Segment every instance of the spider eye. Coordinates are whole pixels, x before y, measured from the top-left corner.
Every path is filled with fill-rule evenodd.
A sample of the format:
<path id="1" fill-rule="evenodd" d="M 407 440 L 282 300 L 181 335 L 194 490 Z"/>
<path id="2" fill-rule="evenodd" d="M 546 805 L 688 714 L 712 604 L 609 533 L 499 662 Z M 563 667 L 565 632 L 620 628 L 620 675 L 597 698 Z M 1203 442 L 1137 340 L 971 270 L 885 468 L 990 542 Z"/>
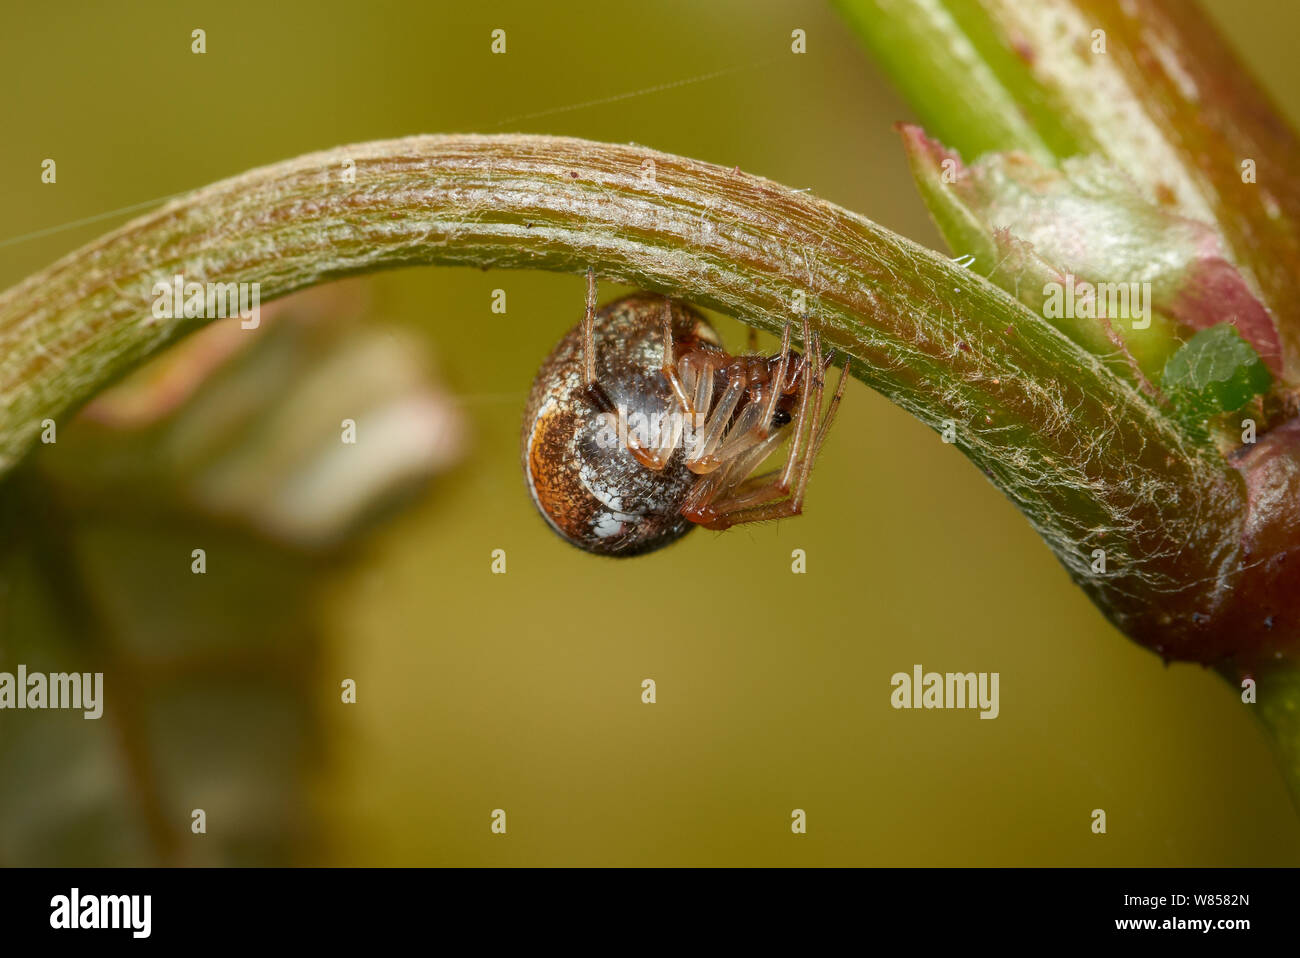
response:
<path id="1" fill-rule="evenodd" d="M 792 420 L 790 414 L 786 411 L 778 408 L 774 413 L 772 419 L 772 425 L 777 427 L 789 424 Z"/>

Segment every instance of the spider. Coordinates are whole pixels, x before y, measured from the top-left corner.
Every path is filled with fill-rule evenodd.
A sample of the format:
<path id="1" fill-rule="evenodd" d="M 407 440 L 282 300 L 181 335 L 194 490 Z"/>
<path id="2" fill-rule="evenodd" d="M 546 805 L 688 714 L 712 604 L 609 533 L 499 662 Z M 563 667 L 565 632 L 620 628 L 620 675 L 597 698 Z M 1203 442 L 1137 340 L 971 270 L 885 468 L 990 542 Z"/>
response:
<path id="1" fill-rule="evenodd" d="M 589 552 L 618 557 L 638 555 L 663 547 L 698 525 L 713 529 L 801 514 L 812 467 L 833 421 L 844 390 L 847 359 L 824 417 L 818 422 L 826 373 L 835 355 L 822 356 L 820 337 L 803 317 L 802 336 L 812 358 L 791 349 L 791 323 L 785 324 L 779 354 L 768 356 L 754 354 L 754 333 L 750 334 L 751 354 L 729 355 L 708 320 L 685 304 L 647 293 L 634 294 L 596 309 L 596 278 L 589 269 L 585 317 L 544 360 L 531 389 L 522 431 L 522 463 L 532 500 L 555 532 L 571 543 Z M 751 475 L 787 437 L 791 445 L 784 465 L 771 473 Z"/>

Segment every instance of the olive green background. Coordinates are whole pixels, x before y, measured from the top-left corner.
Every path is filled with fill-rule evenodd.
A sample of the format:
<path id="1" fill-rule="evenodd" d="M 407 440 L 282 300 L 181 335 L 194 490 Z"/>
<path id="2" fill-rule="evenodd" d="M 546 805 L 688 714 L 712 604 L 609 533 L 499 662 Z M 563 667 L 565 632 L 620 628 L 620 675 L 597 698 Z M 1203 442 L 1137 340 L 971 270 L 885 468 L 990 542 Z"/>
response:
<path id="1" fill-rule="evenodd" d="M 1191 665 L 1167 667 L 1120 636 L 1073 586 L 1022 518 L 952 446 L 855 381 L 818 466 L 804 518 L 716 534 L 699 530 L 672 548 L 635 561 L 598 560 L 562 544 L 533 511 L 520 476 L 518 438 L 524 396 L 540 358 L 580 315 L 584 283 L 575 276 L 428 267 L 371 277 L 375 314 L 419 331 L 473 424 L 473 450 L 459 469 L 380 535 L 328 595 L 329 662 L 320 694 L 331 744 L 311 799 L 328 824 L 316 861 L 350 864 L 547 864 L 1232 865 L 1300 863 L 1300 826 L 1249 710 L 1219 678 Z M 732 166 L 815 192 L 928 245 L 943 248 L 910 181 L 892 123 L 912 116 L 826 5 L 732 0 L 714 3 L 185 3 L 11 5 L 0 31 L 0 73 L 4 78 L 0 240 L 185 190 L 261 165 L 337 144 L 416 133 L 531 131 L 635 142 Z M 1292 47 L 1300 6 L 1223 0 L 1209 5 L 1276 99 L 1295 92 L 1298 66 Z M 981 722 L 975 712 L 892 710 L 889 677 L 918 663 L 933 670 L 1000 672 L 1001 717 Z M 121 222 L 122 216 L 0 247 L 0 286 L 6 286 Z M 338 678 L 357 679 L 358 704 L 337 705 Z M 57 185 L 39 183 L 42 158 L 58 159 Z M 790 834 L 791 809 L 808 811 L 808 835 Z M 489 812 L 507 810 L 508 835 L 490 834 Z M 507 550 L 508 574 L 489 574 L 491 550 Z M 507 30 L 508 53 L 490 55 L 489 32 Z M 807 54 L 790 54 L 791 29 L 807 30 Z M 1090 811 L 1105 808 L 1109 833 L 1092 835 Z M 207 54 L 189 53 L 193 28 L 207 30 Z M 658 682 L 658 704 L 640 703 L 643 678 Z M 508 293 L 507 315 L 489 311 L 493 288 Z M 807 551 L 807 575 L 791 574 L 793 548 Z M 743 329 L 722 319 L 723 336 L 739 348 Z"/>

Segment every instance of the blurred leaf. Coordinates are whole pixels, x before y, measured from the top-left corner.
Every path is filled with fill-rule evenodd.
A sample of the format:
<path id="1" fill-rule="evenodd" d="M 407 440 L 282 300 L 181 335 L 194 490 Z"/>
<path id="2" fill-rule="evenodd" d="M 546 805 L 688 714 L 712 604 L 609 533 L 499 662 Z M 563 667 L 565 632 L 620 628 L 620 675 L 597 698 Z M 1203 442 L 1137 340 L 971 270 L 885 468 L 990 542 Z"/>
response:
<path id="1" fill-rule="evenodd" d="M 339 703 L 340 677 L 329 673 L 316 604 L 375 521 L 407 501 L 462 455 L 465 429 L 451 399 L 434 384 L 416 345 L 399 332 L 349 321 L 365 308 L 352 283 L 289 298 L 263 310 L 261 329 L 245 332 L 236 321 L 208 326 L 99 397 L 5 482 L 0 509 L 0 670 L 104 672 L 104 717 L 88 722 L 79 711 L 7 711 L 0 738 L 0 861 L 9 864 L 273 864 L 322 854 L 307 788 L 326 754 L 321 725 L 324 707 Z M 207 833 L 191 834 L 191 811 L 199 807 L 207 815 Z M 340 422 L 355 419 L 357 443 L 342 443 Z M 194 549 L 204 549 L 206 572 L 191 572 Z"/>

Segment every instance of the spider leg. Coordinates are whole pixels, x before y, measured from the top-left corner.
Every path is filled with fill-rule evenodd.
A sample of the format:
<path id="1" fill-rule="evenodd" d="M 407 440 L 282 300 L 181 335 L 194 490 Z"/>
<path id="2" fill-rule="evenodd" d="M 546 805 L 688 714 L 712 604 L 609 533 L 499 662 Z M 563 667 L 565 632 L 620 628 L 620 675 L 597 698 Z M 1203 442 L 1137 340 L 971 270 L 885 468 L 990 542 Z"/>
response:
<path id="1" fill-rule="evenodd" d="M 681 413 L 689 414 L 693 411 L 690 397 L 679 376 L 675 359 L 673 346 L 671 300 L 664 299 L 664 312 L 662 320 L 663 352 L 661 363 L 661 369 L 669 384 Z"/>
<path id="2" fill-rule="evenodd" d="M 743 408 L 723 440 L 710 455 L 702 459 L 701 466 L 711 466 L 715 468 L 722 462 L 733 459 L 768 438 L 765 415 L 766 404 L 752 401 Z"/>
<path id="3" fill-rule="evenodd" d="M 822 363 L 820 333 L 814 331 L 811 365 L 813 384 L 809 405 L 808 432 L 798 471 L 798 479 L 793 498 L 801 503 L 809 478 L 814 458 L 812 452 L 816 437 L 817 416 L 820 412 L 825 380 L 824 375 L 825 367 Z"/>
<path id="4" fill-rule="evenodd" d="M 742 488 L 756 480 L 746 480 L 746 476 L 759 466 L 781 443 L 785 437 L 776 433 L 734 458 L 715 471 L 699 478 L 684 503 L 681 511 L 688 519 L 699 524 L 707 524 L 717 518 L 720 508 L 732 508 L 733 495 L 727 491 Z M 768 480 L 774 473 L 762 478 Z"/>
<path id="5" fill-rule="evenodd" d="M 687 466 L 695 473 L 705 475 L 714 472 L 723 463 L 732 459 L 766 440 L 771 434 L 772 424 L 780 396 L 790 391 L 786 378 L 791 356 L 791 328 L 788 322 L 783 331 L 779 365 L 765 397 L 760 399 L 762 392 L 742 410 L 733 424 L 731 420 L 749 382 L 746 374 L 739 370 L 729 376 L 727 385 L 718 404 L 700 429 L 693 430 L 687 456 Z M 711 371 L 706 369 L 696 383 L 696 400 L 689 413 L 709 409 L 713 387 Z M 691 390 L 683 385 L 679 394 L 689 394 Z M 804 329 L 807 338 L 808 322 L 805 316 Z M 674 383 L 675 392 L 680 388 Z"/>
<path id="6" fill-rule="evenodd" d="M 614 416 L 615 407 L 606 390 L 599 381 L 596 371 L 596 354 L 594 330 L 594 321 L 597 287 L 594 268 L 587 268 L 587 289 L 586 308 L 582 325 L 582 362 L 584 391 L 588 400 L 598 411 L 607 415 L 616 428 L 618 423 Z"/>
<path id="7" fill-rule="evenodd" d="M 620 408 L 617 414 L 606 414 L 616 421 L 617 434 L 627 449 L 640 464 L 655 471 L 660 471 L 667 465 L 680 440 L 683 422 L 682 417 L 666 412 L 649 421 L 645 443 L 630 430 L 624 416 L 627 410 Z"/>
<path id="8" fill-rule="evenodd" d="M 775 415 L 777 403 L 782 393 L 782 389 L 791 352 L 790 343 L 791 329 L 788 321 L 783 330 L 781 349 L 781 358 L 776 375 L 771 385 L 771 390 L 765 410 L 761 426 L 763 439 L 770 434 L 772 422 Z"/>
<path id="9" fill-rule="evenodd" d="M 739 524 L 794 517 L 802 514 L 802 504 L 796 502 L 792 497 L 761 505 L 744 508 L 733 512 L 717 512 L 715 517 L 700 523 L 706 528 L 716 531 L 723 531 Z"/>
<path id="10" fill-rule="evenodd" d="M 791 331 L 788 322 L 783 331 L 780 361 L 765 398 L 760 391 L 742 411 L 720 444 L 701 464 L 715 466 L 719 462 L 734 458 L 768 439 L 772 432 L 772 425 L 791 353 L 790 343 Z M 742 476 L 751 471 L 752 467 L 737 473 Z"/>
<path id="11" fill-rule="evenodd" d="M 701 412 L 709 409 L 712 402 L 714 387 L 714 374 L 715 368 L 712 364 L 688 355 L 683 357 L 680 363 L 681 372 L 690 392 L 690 385 L 693 381 L 693 402 L 690 409 L 691 417 L 701 417 Z M 703 428 L 704 423 L 703 419 L 696 424 L 693 418 L 693 424 Z"/>
<path id="12" fill-rule="evenodd" d="M 809 431 L 807 424 L 812 390 L 814 364 L 801 358 L 800 364 L 802 384 L 799 408 L 793 424 L 791 444 L 786 465 L 777 478 L 766 483 L 763 487 L 754 489 L 745 496 L 746 504 L 779 498 L 788 494 L 796 470 L 800 464 L 804 433 Z M 729 469 L 727 473 L 738 477 L 728 489 L 721 481 L 698 489 L 700 501 L 687 504 L 695 507 L 689 513 L 684 506 L 683 512 L 692 520 L 712 528 L 721 518 L 721 512 L 736 508 L 728 500 L 726 493 L 742 486 L 748 473 L 760 463 L 760 459 L 749 464 L 745 472 Z M 810 333 L 806 316 L 803 323 L 805 340 L 816 352 L 819 340 Z M 772 445 L 760 440 L 760 446 L 771 452 Z M 819 404 L 811 404 L 814 417 Z M 788 350 L 788 339 L 783 335 L 783 344 Z M 778 442 L 783 436 L 773 436 Z"/>
<path id="13" fill-rule="evenodd" d="M 788 375 L 781 384 L 782 392 L 788 395 L 794 390 L 802 377 L 804 368 L 807 364 L 807 358 L 806 353 L 799 356 L 798 360 L 788 370 Z M 811 335 L 809 319 L 806 315 L 802 318 L 802 340 L 806 350 L 811 348 Z"/>
<path id="14" fill-rule="evenodd" d="M 594 269 L 587 269 L 587 288 L 586 307 L 582 327 L 584 386 L 589 390 L 598 385 L 595 362 L 594 327 L 594 316 L 596 308 L 596 295 L 597 287 Z"/>
<path id="15" fill-rule="evenodd" d="M 725 484 L 731 469 L 731 464 L 729 463 L 708 474 L 699 476 L 684 501 L 680 511 L 685 517 L 698 524 L 702 524 L 713 516 L 713 509 L 707 504 L 716 497 Z"/>
<path id="16" fill-rule="evenodd" d="M 706 474 L 714 471 L 721 464 L 714 454 L 747 385 L 747 375 L 736 366 L 728 375 L 728 384 L 721 397 L 699 433 L 694 438 L 693 448 L 687 451 L 686 466 L 697 474 Z"/>
<path id="17" fill-rule="evenodd" d="M 802 371 L 799 407 L 794 421 L 790 452 L 785 467 L 781 473 L 779 482 L 782 487 L 788 490 L 794 480 L 796 470 L 800 464 L 803 447 L 803 438 L 809 422 L 809 408 L 816 415 L 818 405 L 810 402 L 814 388 L 814 369 L 819 366 L 819 354 L 820 344 L 818 335 L 809 333 L 808 321 L 805 316 L 804 323 L 805 344 L 812 353 L 812 360 L 807 353 L 801 357 L 800 364 Z M 817 395 L 817 402 L 821 401 L 819 389 Z"/>
<path id="18" fill-rule="evenodd" d="M 737 523 L 800 514 L 804 495 L 810 475 L 813 457 L 810 453 L 816 438 L 815 419 L 820 409 L 823 385 L 819 335 L 815 332 L 811 338 L 812 359 L 804 364 L 804 387 L 795 421 L 788 460 L 776 479 L 766 485 L 758 484 L 747 490 L 741 501 L 721 501 L 715 507 L 718 517 L 710 528 L 726 528 Z M 777 506 L 783 506 L 790 511 L 767 514 Z M 769 502 L 788 495 L 788 499 L 781 503 Z"/>
<path id="19" fill-rule="evenodd" d="M 819 337 L 814 337 L 811 345 L 812 361 L 804 366 L 804 380 L 807 384 L 809 370 L 816 369 L 809 396 L 806 390 L 807 406 L 802 401 L 792 444 L 799 441 L 804 428 L 807 408 L 813 409 L 812 416 L 807 422 L 807 442 L 802 455 L 796 457 L 793 451 L 784 469 L 731 484 L 720 484 L 701 493 L 691 512 L 683 511 L 690 519 L 711 529 L 722 530 L 738 524 L 800 515 L 812 467 L 833 421 L 844 391 L 849 361 L 847 357 L 838 381 L 836 391 L 820 424 L 815 421 L 824 386 L 824 374 L 834 359 L 833 353 L 822 360 Z M 737 461 L 727 475 L 742 477 L 759 465 L 770 449 L 763 444 Z M 790 481 L 797 476 L 792 494 Z"/>
<path id="20" fill-rule="evenodd" d="M 850 361 L 850 356 L 846 355 L 844 363 L 840 371 L 836 389 L 828 409 L 818 430 L 816 439 L 811 450 L 811 457 L 816 458 L 838 410 L 845 387 Z M 834 357 L 833 353 L 827 357 L 827 367 Z"/>
<path id="21" fill-rule="evenodd" d="M 713 504 L 716 513 L 736 512 L 740 509 L 762 504 L 786 496 L 789 490 L 782 490 L 776 480 L 781 470 L 773 470 L 761 475 L 752 477 L 737 485 L 733 491 L 717 499 Z"/>

